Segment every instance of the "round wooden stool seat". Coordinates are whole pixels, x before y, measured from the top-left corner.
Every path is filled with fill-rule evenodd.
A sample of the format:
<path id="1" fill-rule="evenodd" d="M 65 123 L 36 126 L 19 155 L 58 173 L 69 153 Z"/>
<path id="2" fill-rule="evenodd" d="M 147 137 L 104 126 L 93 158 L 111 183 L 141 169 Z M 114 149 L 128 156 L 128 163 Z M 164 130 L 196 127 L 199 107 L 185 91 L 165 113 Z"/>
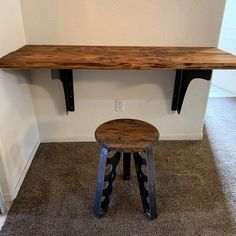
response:
<path id="1" fill-rule="evenodd" d="M 112 120 L 104 123 L 97 128 L 95 133 L 95 137 L 97 141 L 100 145 L 105 147 L 111 150 L 126 151 L 130 152 L 135 151 L 141 151 L 146 149 L 152 147 L 155 142 L 159 139 L 159 132 L 155 127 L 148 123 L 140 120 L 132 119 L 115 119 L 117 120 Z"/>

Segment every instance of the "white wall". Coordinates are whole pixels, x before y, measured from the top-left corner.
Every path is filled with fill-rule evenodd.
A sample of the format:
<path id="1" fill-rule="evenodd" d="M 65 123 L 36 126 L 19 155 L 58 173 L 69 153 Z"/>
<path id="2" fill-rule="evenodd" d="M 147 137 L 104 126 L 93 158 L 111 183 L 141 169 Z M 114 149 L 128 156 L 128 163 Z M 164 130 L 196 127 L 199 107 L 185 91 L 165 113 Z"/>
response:
<path id="1" fill-rule="evenodd" d="M 94 130 L 101 122 L 118 117 L 132 117 L 145 120 L 159 127 L 162 139 L 201 139 L 205 111 L 209 88 L 209 81 L 197 80 L 191 84 L 186 97 L 181 116 L 171 111 L 171 102 L 174 83 L 174 71 L 96 71 L 74 70 L 75 84 L 75 90 L 76 112 L 65 115 L 64 98 L 60 82 L 51 80 L 49 70 L 32 70 L 32 83 L 31 90 L 39 125 L 41 141 L 54 141 L 93 140 Z M 21 0 L 27 44 L 64 44 L 109 45 L 139 45 L 216 46 L 218 38 L 225 1 L 221 0 L 122 0 L 118 1 L 104 0 L 69 0 Z M 124 113 L 114 113 L 114 104 L 115 98 L 122 98 L 126 101 Z"/>
<path id="2" fill-rule="evenodd" d="M 236 55 L 236 5 L 236 1 L 234 0 L 227 0 L 225 10 L 222 26 L 220 34 L 220 38 L 218 47 L 222 49 L 235 55 Z M 218 70 L 220 71 L 215 71 L 213 75 L 213 79 L 212 83 L 217 86 L 229 91 L 234 94 L 236 94 L 236 70 L 227 71 L 225 70 Z"/>
<path id="3" fill-rule="evenodd" d="M 26 37 L 27 43 L 40 44 L 66 44 L 123 45 L 178 45 L 189 46 L 193 45 L 197 46 L 202 45 L 207 46 L 216 45 L 225 1 L 221 0 L 138 0 L 121 0 L 117 1 L 105 0 L 40 0 L 21 0 Z"/>
<path id="4" fill-rule="evenodd" d="M 39 142 L 39 136 L 38 129 L 28 84 L 29 73 L 27 71 L 5 70 L 0 69 L 0 74 L 0 184 L 2 187 L 4 196 L 6 200 L 12 200 L 16 195 L 35 151 Z M 16 49 L 25 44 L 25 39 L 21 13 L 20 2 L 19 0 L 12 0 L 8 1 L 0 0 L 0 57 L 11 51 Z"/>

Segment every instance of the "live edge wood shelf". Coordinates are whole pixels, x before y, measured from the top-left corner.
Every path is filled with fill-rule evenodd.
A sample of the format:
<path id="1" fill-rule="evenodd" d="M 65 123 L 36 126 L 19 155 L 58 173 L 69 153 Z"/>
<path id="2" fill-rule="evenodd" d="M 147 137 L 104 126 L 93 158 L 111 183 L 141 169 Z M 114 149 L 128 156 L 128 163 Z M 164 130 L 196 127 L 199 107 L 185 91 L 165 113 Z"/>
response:
<path id="1" fill-rule="evenodd" d="M 176 74 L 172 105 L 172 110 L 180 113 L 186 91 L 191 80 L 198 78 L 207 80 L 211 80 L 212 69 L 236 69 L 236 57 L 228 53 L 213 47 L 159 47 L 117 46 L 72 46 L 50 45 L 26 45 L 19 49 L 6 55 L 0 59 L 0 68 L 31 69 L 38 69 L 47 68 L 52 70 L 52 78 L 61 80 L 64 88 L 66 103 L 66 107 L 67 111 L 74 111 L 73 73 L 71 69 L 81 69 L 122 70 L 152 70 L 157 69 L 176 70 Z"/>

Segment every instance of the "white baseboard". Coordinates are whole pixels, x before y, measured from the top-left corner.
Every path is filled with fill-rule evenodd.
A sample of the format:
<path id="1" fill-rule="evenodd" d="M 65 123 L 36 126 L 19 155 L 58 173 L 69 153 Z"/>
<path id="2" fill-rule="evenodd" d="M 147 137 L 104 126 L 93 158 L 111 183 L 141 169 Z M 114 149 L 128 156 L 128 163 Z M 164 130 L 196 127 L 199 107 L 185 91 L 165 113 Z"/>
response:
<path id="1" fill-rule="evenodd" d="M 13 201 L 16 197 L 19 191 L 24 179 L 31 164 L 36 152 L 37 151 L 40 144 L 40 139 L 38 139 L 34 147 L 22 172 L 13 191 L 9 193 L 3 193 L 3 194 L 5 201 Z"/>
<path id="2" fill-rule="evenodd" d="M 7 216 L 12 204 L 12 202 L 6 202 L 6 212 L 5 213 L 0 215 L 0 231 L 1 231 L 4 224 L 6 220 Z"/>
<path id="3" fill-rule="evenodd" d="M 174 134 L 165 134 L 160 136 L 160 140 L 174 140 L 172 141 L 177 140 L 201 140 L 203 136 L 203 134 L 201 133 L 198 133 L 194 134 L 176 134 L 178 135 Z"/>
<path id="4" fill-rule="evenodd" d="M 51 137 L 41 137 L 41 143 L 51 143 L 56 142 L 54 143 L 61 142 L 92 142 L 96 141 L 94 135 L 92 136 L 74 136 L 56 137 L 57 136 Z M 201 140 L 203 136 L 203 134 L 201 133 L 198 133 L 194 134 L 161 134 L 160 136 L 160 140 Z"/>
<path id="5" fill-rule="evenodd" d="M 59 137 L 53 136 L 55 137 L 42 137 L 41 139 L 41 143 L 52 143 L 56 142 L 54 143 L 61 142 L 92 142 L 96 141 L 94 136 L 71 136 Z"/>

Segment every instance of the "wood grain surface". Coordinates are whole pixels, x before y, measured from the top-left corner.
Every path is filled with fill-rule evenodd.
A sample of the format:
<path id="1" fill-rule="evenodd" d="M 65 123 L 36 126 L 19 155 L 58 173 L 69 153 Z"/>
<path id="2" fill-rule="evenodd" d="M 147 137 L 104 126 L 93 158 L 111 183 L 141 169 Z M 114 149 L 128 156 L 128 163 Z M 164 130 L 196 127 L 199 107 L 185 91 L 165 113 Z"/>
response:
<path id="1" fill-rule="evenodd" d="M 96 129 L 95 133 L 95 137 L 97 141 L 100 145 L 105 147 L 111 150 L 125 151 L 129 152 L 136 151 L 141 151 L 146 149 L 152 146 L 159 138 L 159 132 L 155 127 L 148 123 L 140 120 L 132 119 L 115 119 L 117 120 L 112 120 L 102 124 Z"/>
<path id="2" fill-rule="evenodd" d="M 0 68 L 43 68 L 66 69 L 236 69 L 236 57 L 230 54 L 213 47 L 139 47 L 109 46 L 73 46 L 47 45 L 27 45 L 5 56 L 0 59 Z"/>

